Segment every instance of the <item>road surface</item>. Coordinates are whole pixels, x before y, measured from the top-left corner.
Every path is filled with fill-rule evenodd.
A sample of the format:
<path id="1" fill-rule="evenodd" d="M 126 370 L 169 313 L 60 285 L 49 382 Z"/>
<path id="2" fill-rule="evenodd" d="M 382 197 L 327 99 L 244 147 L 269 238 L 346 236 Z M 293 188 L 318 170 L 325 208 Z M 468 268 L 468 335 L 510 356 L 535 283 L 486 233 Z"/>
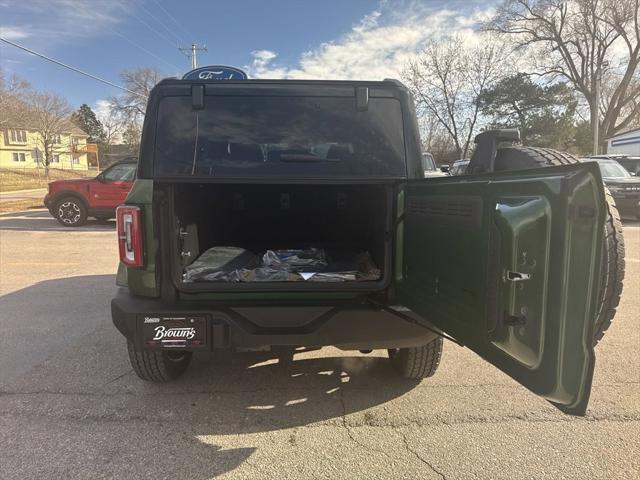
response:
<path id="1" fill-rule="evenodd" d="M 64 229 L 44 211 L 0 217 L 0 316 L 2 361 L 0 372 L 0 478 L 81 478 L 298 479 L 302 478 L 513 479 L 638 479 L 640 452 L 640 229 L 637 223 L 626 226 L 628 270 L 623 301 L 614 324 L 597 351 L 596 374 L 587 418 L 567 417 L 465 349 L 447 343 L 439 373 L 417 386 L 396 379 L 381 351 L 366 355 L 327 349 L 299 354 L 291 366 L 281 365 L 267 354 L 246 354 L 218 359 L 199 354 L 184 378 L 173 384 L 158 386 L 142 382 L 130 371 L 124 340 L 112 326 L 109 314 L 117 258 L 114 225 L 91 222 L 78 229 Z"/>

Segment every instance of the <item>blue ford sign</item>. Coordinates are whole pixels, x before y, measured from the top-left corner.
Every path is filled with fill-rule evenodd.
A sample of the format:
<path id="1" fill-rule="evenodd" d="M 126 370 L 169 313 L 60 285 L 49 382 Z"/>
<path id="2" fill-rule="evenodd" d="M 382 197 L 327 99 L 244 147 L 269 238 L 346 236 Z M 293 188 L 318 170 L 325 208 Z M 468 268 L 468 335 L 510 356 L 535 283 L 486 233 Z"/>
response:
<path id="1" fill-rule="evenodd" d="M 186 73 L 183 77 L 183 79 L 190 80 L 243 80 L 248 78 L 246 73 L 238 68 L 227 66 L 214 65 L 212 66 L 199 67 Z"/>

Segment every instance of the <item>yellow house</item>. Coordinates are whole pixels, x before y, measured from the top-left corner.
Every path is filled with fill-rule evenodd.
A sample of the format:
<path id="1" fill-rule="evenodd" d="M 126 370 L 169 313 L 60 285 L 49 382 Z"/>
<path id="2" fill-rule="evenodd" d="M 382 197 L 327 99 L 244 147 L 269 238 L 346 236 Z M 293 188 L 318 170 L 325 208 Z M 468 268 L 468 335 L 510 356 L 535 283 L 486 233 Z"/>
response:
<path id="1" fill-rule="evenodd" d="M 9 126 L 0 131 L 0 169 L 35 169 L 44 167 L 44 149 L 40 134 L 27 128 Z M 50 163 L 50 168 L 85 171 L 89 169 L 87 154 L 87 134 L 76 126 L 70 125 L 67 130 L 56 137 L 52 149 L 53 157 Z"/>

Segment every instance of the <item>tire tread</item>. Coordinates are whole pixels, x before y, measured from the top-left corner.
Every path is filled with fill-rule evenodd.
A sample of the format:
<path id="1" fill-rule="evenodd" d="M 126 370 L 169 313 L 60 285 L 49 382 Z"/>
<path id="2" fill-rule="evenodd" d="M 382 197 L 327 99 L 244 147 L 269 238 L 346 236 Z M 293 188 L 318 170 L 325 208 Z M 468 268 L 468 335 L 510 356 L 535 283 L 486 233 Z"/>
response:
<path id="1" fill-rule="evenodd" d="M 434 375 L 440 363 L 443 347 L 443 341 L 442 337 L 438 337 L 429 343 L 416 347 L 402 348 L 390 355 L 393 366 L 400 373 L 403 378 L 412 379 L 421 379 L 430 377 Z"/>
<path id="2" fill-rule="evenodd" d="M 128 351 L 131 365 L 136 374 L 143 380 L 161 383 L 167 382 L 176 378 L 184 372 L 190 362 L 190 356 L 184 362 L 176 363 L 170 367 L 168 363 L 169 361 L 165 352 L 160 350 L 136 350 L 132 343 L 128 341 Z"/>

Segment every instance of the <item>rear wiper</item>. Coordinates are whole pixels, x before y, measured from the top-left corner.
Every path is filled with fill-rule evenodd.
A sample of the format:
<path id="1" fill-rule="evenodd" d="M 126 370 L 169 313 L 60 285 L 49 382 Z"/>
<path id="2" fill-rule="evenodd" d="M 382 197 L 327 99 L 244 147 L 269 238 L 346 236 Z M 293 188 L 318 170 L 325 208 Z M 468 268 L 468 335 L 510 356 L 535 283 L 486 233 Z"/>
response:
<path id="1" fill-rule="evenodd" d="M 338 159 L 330 159 L 322 158 L 312 154 L 281 154 L 279 158 L 283 162 L 307 162 L 311 163 L 311 162 L 334 161 L 341 161 Z"/>

